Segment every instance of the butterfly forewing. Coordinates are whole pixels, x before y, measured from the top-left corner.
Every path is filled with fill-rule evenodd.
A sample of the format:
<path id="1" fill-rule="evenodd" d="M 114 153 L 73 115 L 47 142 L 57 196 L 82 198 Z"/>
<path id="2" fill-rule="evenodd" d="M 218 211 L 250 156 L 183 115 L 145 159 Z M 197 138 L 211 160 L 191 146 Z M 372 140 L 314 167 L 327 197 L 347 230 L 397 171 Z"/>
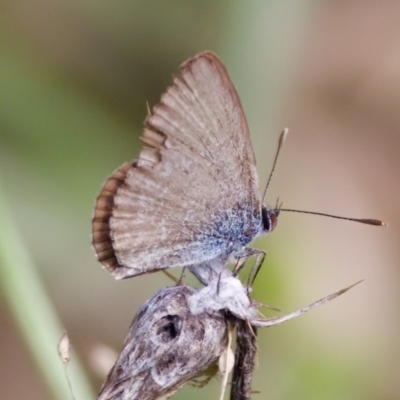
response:
<path id="1" fill-rule="evenodd" d="M 177 77 L 146 120 L 142 139 L 145 144 L 137 161 L 116 171 L 105 184 L 97 201 L 93 223 L 93 242 L 100 261 L 119 279 L 174 266 L 192 264 L 216 258 L 235 249 L 239 242 L 249 242 L 259 231 L 261 209 L 255 161 L 246 120 L 237 93 L 223 65 L 214 54 L 205 51 L 181 65 L 181 75 Z"/>

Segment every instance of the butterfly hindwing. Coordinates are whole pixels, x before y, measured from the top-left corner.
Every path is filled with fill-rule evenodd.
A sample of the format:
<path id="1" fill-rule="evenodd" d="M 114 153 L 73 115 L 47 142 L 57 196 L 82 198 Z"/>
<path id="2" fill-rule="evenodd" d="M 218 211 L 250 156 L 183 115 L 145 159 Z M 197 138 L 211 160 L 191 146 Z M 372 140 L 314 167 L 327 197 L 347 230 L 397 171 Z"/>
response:
<path id="1" fill-rule="evenodd" d="M 250 240 L 255 236 L 260 220 L 260 202 L 255 161 L 246 120 L 236 90 L 219 58 L 208 51 L 193 57 L 181 66 L 181 73 L 163 95 L 160 102 L 146 120 L 142 139 L 145 145 L 137 161 L 122 166 L 106 181 L 97 201 L 93 223 L 93 243 L 100 261 L 118 279 L 179 265 L 189 265 L 218 257 L 223 252 L 229 252 L 229 237 L 243 235 Z"/>

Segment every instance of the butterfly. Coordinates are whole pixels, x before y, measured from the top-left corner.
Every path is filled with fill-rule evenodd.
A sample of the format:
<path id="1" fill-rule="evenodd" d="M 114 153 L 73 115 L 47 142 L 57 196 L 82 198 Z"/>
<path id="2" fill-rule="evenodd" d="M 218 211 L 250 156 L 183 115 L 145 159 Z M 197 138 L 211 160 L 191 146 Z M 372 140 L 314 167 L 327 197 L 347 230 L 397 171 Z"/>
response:
<path id="1" fill-rule="evenodd" d="M 280 208 L 270 208 L 262 203 L 259 190 L 255 158 L 250 139 L 248 124 L 237 92 L 223 64 L 214 53 L 208 51 L 197 54 L 181 65 L 180 73 L 145 120 L 142 138 L 144 145 L 137 160 L 122 165 L 105 182 L 97 199 L 92 224 L 92 234 L 93 246 L 100 262 L 117 280 L 177 266 L 188 266 L 215 261 L 224 264 L 233 257 L 237 259 L 255 254 L 266 253 L 247 247 L 254 238 L 275 228 Z"/>

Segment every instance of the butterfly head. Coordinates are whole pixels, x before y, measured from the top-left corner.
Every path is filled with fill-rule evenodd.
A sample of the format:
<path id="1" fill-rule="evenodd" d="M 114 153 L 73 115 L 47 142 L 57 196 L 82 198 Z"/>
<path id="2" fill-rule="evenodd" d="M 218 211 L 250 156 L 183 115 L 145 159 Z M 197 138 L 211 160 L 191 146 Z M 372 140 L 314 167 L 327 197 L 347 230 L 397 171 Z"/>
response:
<path id="1" fill-rule="evenodd" d="M 262 231 L 263 233 L 267 233 L 271 232 L 276 228 L 280 211 L 279 207 L 272 209 L 267 206 L 263 205 L 262 208 L 262 224 L 263 226 Z"/>

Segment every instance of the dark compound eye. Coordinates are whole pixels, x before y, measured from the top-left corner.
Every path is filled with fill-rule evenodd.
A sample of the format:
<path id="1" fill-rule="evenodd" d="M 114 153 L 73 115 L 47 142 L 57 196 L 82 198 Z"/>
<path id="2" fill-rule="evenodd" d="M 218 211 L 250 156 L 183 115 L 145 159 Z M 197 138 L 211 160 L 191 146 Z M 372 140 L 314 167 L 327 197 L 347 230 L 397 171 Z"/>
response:
<path id="1" fill-rule="evenodd" d="M 276 227 L 277 226 L 280 209 L 276 208 L 277 209 L 270 209 L 266 206 L 262 206 L 262 214 L 263 232 L 265 233 L 273 231 Z"/>

